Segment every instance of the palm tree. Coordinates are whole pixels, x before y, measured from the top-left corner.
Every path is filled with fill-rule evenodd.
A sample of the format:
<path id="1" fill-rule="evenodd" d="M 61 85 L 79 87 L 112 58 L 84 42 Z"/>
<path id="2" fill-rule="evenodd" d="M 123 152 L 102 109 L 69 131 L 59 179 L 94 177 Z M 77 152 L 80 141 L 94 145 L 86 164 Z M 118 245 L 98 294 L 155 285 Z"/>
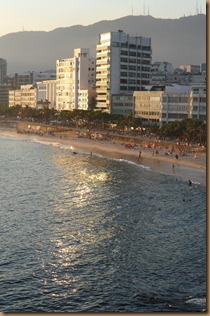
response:
<path id="1" fill-rule="evenodd" d="M 51 102 L 46 99 L 43 102 L 42 98 L 39 102 L 38 100 L 38 104 L 39 104 L 43 107 L 40 110 L 40 112 L 44 118 L 45 120 L 46 125 L 49 121 L 51 110 L 49 107 L 51 103 Z"/>

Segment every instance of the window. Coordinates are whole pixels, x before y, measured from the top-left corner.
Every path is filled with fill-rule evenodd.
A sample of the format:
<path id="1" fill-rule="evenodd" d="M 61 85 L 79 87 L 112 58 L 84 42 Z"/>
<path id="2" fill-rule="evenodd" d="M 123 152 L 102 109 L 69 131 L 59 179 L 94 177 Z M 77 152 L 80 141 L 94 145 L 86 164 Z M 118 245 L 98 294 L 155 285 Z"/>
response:
<path id="1" fill-rule="evenodd" d="M 134 66 L 129 66 L 129 70 L 136 70 L 136 67 Z"/>
<path id="2" fill-rule="evenodd" d="M 127 51 L 126 51 L 121 51 L 121 55 L 126 55 L 127 57 L 128 53 Z"/>
<path id="3" fill-rule="evenodd" d="M 119 42 L 112 42 L 112 46 L 115 47 L 119 47 Z"/>

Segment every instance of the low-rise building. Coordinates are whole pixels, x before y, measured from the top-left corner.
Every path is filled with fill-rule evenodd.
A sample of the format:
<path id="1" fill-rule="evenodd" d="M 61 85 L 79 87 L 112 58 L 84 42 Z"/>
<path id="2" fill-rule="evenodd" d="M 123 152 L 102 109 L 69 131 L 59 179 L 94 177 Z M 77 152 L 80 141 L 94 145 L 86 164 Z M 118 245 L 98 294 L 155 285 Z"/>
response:
<path id="1" fill-rule="evenodd" d="M 147 122 L 149 124 L 159 123 L 160 127 L 164 124 L 176 121 L 180 121 L 189 118 L 199 119 L 206 122 L 206 85 L 194 85 L 190 86 L 178 85 L 172 85 L 170 86 L 160 86 L 159 88 L 154 86 L 148 87 L 148 91 L 135 91 L 133 97 L 134 95 L 134 116 L 137 118 L 141 118 L 143 122 Z"/>
<path id="2" fill-rule="evenodd" d="M 194 74 L 199 73 L 200 73 L 200 65 L 193 65 L 190 64 L 186 65 L 182 65 L 181 64 L 180 69 L 186 72 Z"/>
<path id="3" fill-rule="evenodd" d="M 160 125 L 176 121 L 180 121 L 190 117 L 190 88 L 189 86 L 179 85 L 174 85 L 170 86 L 166 86 L 162 96 L 162 103 L 160 119 Z"/>
<path id="4" fill-rule="evenodd" d="M 133 115 L 134 111 L 134 106 L 133 99 L 133 95 L 129 95 L 125 94 L 126 95 L 120 94 L 113 94 L 112 96 L 112 100 L 111 105 L 112 103 L 111 109 L 111 113 L 114 114 L 118 114 L 126 116 L 127 114 L 132 113 Z"/>
<path id="5" fill-rule="evenodd" d="M 36 108 L 37 104 L 37 88 L 36 88 L 32 85 L 21 85 L 20 89 L 12 90 L 9 91 L 9 107 L 15 106 L 16 105 L 20 105 L 24 107 L 28 106 L 34 108 Z"/>
<path id="6" fill-rule="evenodd" d="M 198 119 L 202 120 L 206 123 L 207 118 L 206 117 L 206 85 L 193 85 L 192 87 L 191 85 L 190 98 L 190 118 Z"/>
<path id="7" fill-rule="evenodd" d="M 161 87 L 159 92 L 158 90 L 151 87 L 149 91 L 135 91 L 133 95 L 134 97 L 134 117 L 137 118 L 141 118 L 144 123 L 152 124 L 155 123 L 159 123 L 161 119 L 161 114 L 162 104 L 163 92 Z"/>

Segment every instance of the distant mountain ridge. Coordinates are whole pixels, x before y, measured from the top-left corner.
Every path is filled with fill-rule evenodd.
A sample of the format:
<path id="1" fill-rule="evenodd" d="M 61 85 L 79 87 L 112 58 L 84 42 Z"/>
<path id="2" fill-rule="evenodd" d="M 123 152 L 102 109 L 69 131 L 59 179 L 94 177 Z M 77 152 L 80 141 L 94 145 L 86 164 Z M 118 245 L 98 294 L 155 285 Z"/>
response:
<path id="1" fill-rule="evenodd" d="M 27 71 L 41 71 L 49 69 L 56 69 L 56 59 L 73 57 L 73 50 L 76 48 L 90 48 L 91 56 L 94 57 L 96 52 L 96 45 L 99 39 L 99 34 L 104 32 L 122 30 L 128 34 L 149 37 L 152 39 L 152 50 L 153 52 L 152 61 L 167 61 L 172 63 L 173 67 L 178 67 L 182 64 L 199 64 L 206 61 L 206 15 L 202 14 L 192 16 L 184 17 L 177 19 L 160 19 L 149 16 L 128 16 L 114 20 L 106 21 L 101 21 L 88 26 L 76 25 L 70 27 L 58 28 L 50 32 L 38 31 L 28 31 L 13 33 L 0 37 L 0 58 L 6 59 L 8 64 L 8 75 L 17 72 L 21 73 Z"/>

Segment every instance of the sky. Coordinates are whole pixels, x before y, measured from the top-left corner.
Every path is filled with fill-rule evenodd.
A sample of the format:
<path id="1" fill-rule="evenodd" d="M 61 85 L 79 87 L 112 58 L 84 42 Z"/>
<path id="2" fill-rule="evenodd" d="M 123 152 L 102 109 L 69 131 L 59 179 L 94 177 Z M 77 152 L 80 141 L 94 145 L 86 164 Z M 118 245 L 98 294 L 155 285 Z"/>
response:
<path id="1" fill-rule="evenodd" d="M 169 18 L 173 19 L 196 14 L 196 12 L 206 14 L 206 0 L 74 0 L 16 0 L 0 0 L 0 36 L 15 32 L 26 31 L 50 31 L 60 27 L 67 27 L 80 24 L 85 26 L 90 25 L 103 20 L 114 20 L 129 15 L 150 15 L 157 18 Z"/>

